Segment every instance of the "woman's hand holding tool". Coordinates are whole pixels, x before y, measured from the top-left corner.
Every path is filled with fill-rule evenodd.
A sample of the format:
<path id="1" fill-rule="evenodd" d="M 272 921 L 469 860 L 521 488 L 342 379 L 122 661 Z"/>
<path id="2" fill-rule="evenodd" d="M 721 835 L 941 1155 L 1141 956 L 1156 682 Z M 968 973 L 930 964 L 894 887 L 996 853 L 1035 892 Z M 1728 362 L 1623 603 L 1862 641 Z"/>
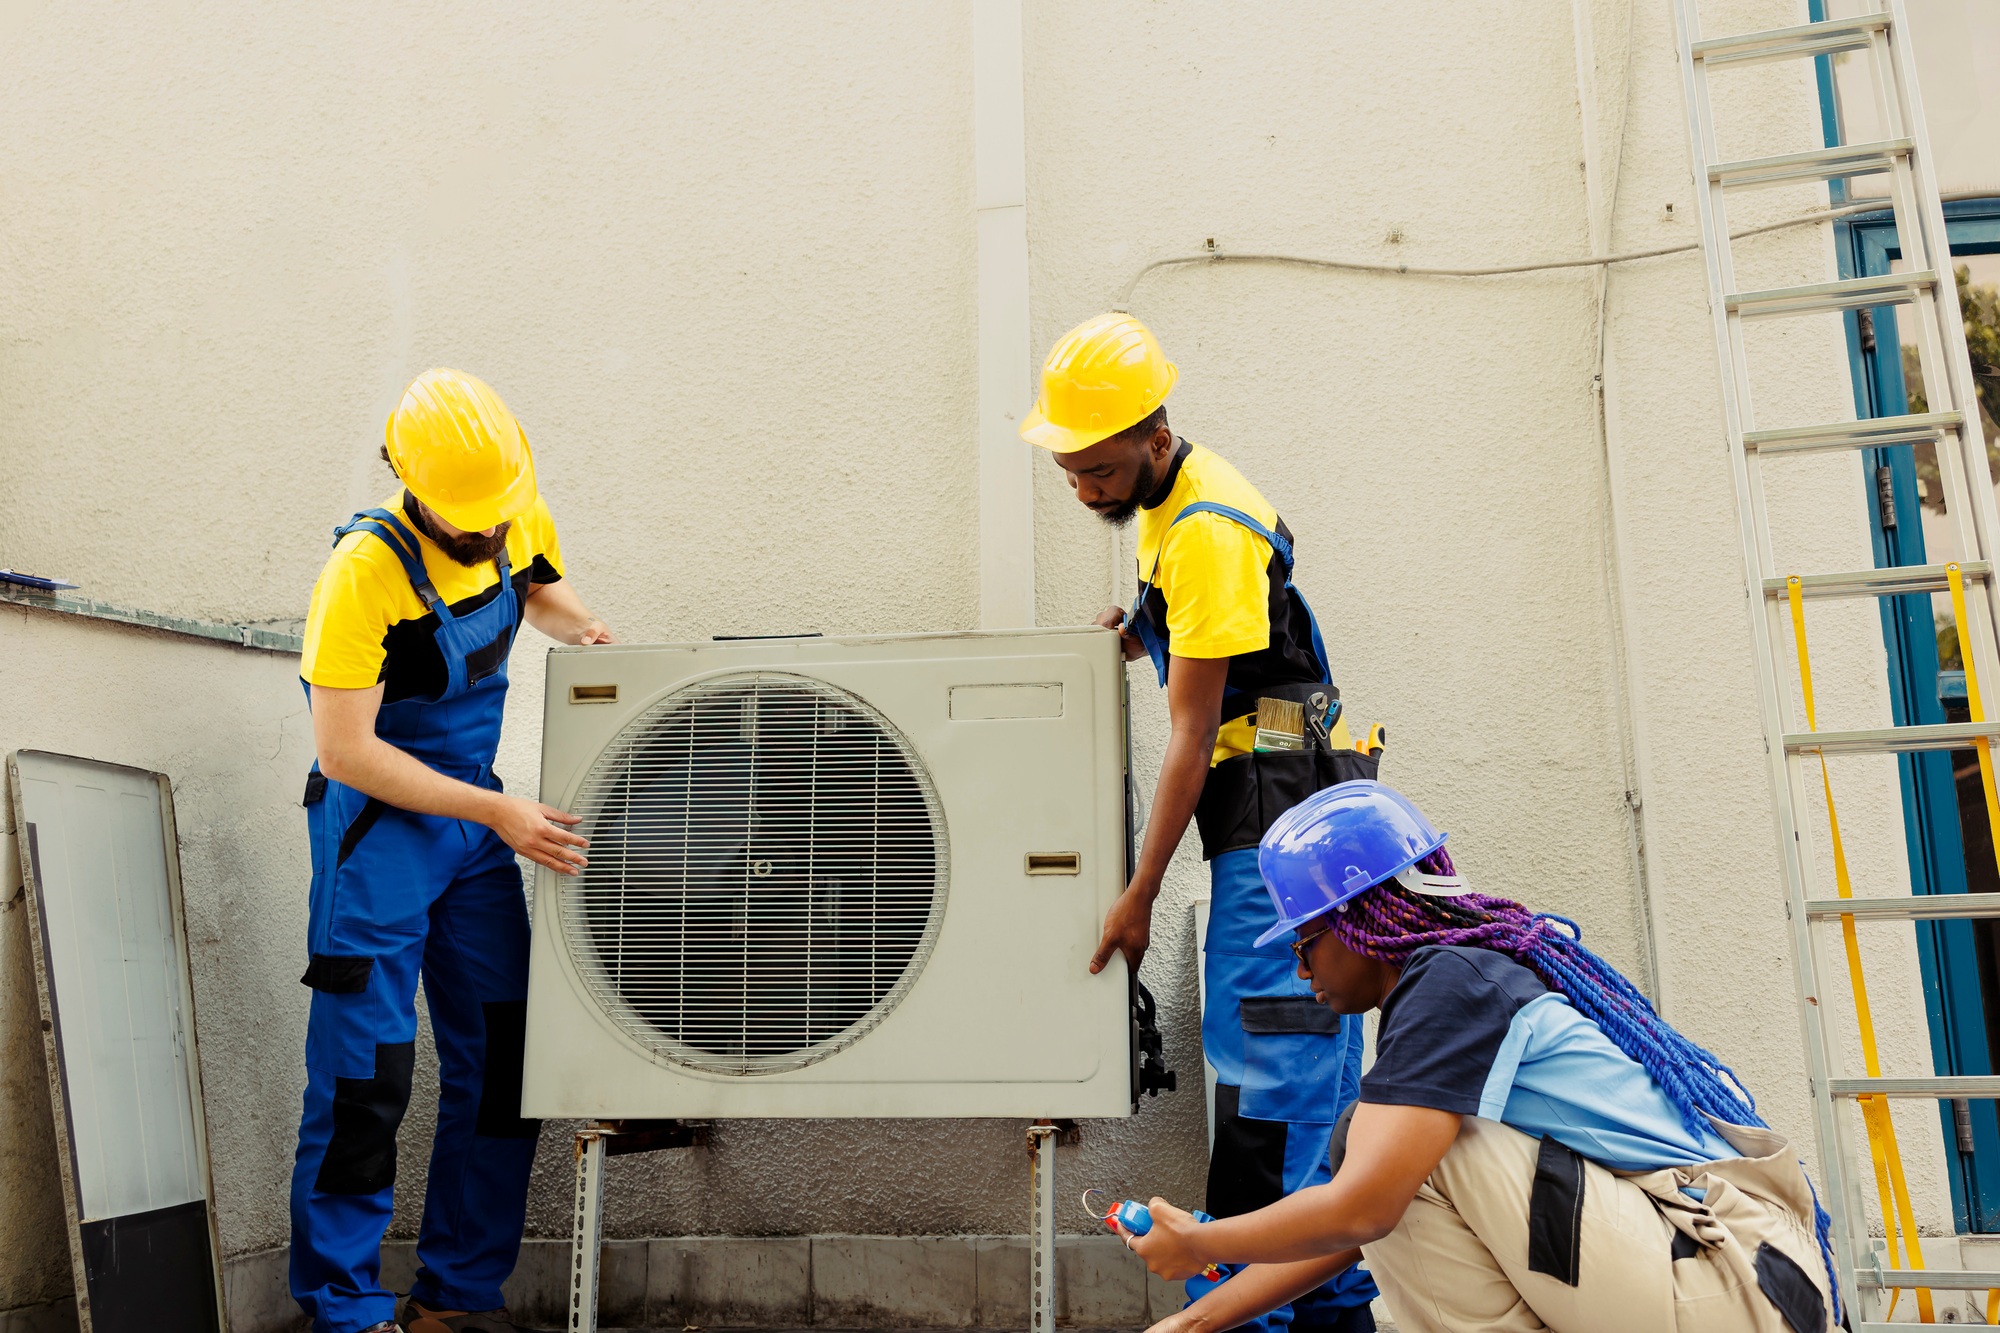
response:
<path id="1" fill-rule="evenodd" d="M 1094 1188 L 1083 1195 L 1084 1211 L 1104 1222 L 1107 1228 L 1127 1238 L 1127 1246 L 1143 1258 L 1153 1273 L 1169 1280 L 1183 1280 L 1198 1275 L 1213 1281 L 1222 1280 L 1223 1272 L 1216 1264 L 1201 1257 L 1195 1247 L 1195 1231 L 1200 1222 L 1193 1215 L 1156 1196 L 1149 1205 L 1130 1200 L 1119 1201 Z"/>

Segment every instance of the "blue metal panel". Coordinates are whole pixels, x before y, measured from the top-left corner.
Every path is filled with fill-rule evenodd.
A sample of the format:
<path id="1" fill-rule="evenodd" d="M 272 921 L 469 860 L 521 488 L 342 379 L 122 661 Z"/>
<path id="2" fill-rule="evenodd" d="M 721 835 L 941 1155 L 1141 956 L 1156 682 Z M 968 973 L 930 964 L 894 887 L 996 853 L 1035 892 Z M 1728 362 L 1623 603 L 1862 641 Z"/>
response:
<path id="1" fill-rule="evenodd" d="M 1821 115 L 1823 139 L 1826 146 L 1836 146 L 1846 141 L 1835 89 L 1831 56 L 1819 56 L 1813 61 Z M 1830 198 L 1836 206 L 1847 201 L 1847 183 L 1843 178 L 1829 181 Z M 1825 0 L 1808 0 L 1808 17 L 1811 22 L 1824 22 L 1827 17 Z"/>
<path id="2" fill-rule="evenodd" d="M 1974 924 L 1969 922 L 1936 922 L 1917 925 L 1920 964 L 1935 1068 L 1942 1074 L 1986 1074 L 1993 1071 Z M 1914 890 L 1921 893 L 1965 893 L 1968 889 L 1957 789 L 1949 752 L 1924 752 L 1899 757 L 1907 842 Z M 1894 719 L 1898 725 L 1946 722 L 1930 597 L 1880 598 Z M 1863 451 L 1867 470 L 1865 490 L 1877 567 L 1925 563 L 1913 445 Z M 1959 1153 L 1951 1104 L 1939 1104 L 1957 1224 L 1960 1231 L 2000 1232 L 2000 1123 L 1990 1102 L 1973 1103 L 1974 1152 Z M 1895 306 L 1845 315 L 1858 416 L 1892 416 L 1908 410 Z M 1838 224 L 1841 277 L 1885 274 L 1900 255 L 1893 219 L 1886 213 L 1860 216 Z M 2000 201 L 1961 201 L 1947 206 L 1948 228 L 1954 254 L 2000 251 Z M 1895 511 L 1909 520 L 1886 528 L 1877 498 L 1876 469 L 1889 469 Z M 1822 81 L 1823 115 L 1830 85 Z"/>

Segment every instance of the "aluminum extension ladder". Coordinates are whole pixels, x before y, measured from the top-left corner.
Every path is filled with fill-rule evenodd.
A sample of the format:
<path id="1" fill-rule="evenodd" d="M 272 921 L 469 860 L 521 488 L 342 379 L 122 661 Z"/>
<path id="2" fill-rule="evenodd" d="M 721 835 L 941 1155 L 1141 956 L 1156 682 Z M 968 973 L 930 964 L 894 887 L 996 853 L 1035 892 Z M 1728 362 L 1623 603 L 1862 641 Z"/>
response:
<path id="1" fill-rule="evenodd" d="M 2000 723 L 1985 721 L 1825 733 L 1796 727 L 1782 657 L 1791 649 L 1792 590 L 1773 561 L 1761 466 L 1765 456 L 1933 442 L 1958 559 L 1956 571 L 1943 564 L 1803 575 L 1798 590 L 1806 597 L 1874 597 L 1937 592 L 1962 579 L 1967 664 L 1992 699 L 2000 696 L 2000 605 L 1994 575 L 1996 512 L 1941 206 L 1918 91 L 1903 0 L 1887 0 L 1882 12 L 1733 37 L 1705 38 L 1697 31 L 1697 0 L 1673 0 L 1708 287 L 1746 571 L 1761 713 L 1815 1121 L 1843 1306 L 1856 1333 L 1889 1333 L 1883 1310 L 1892 1289 L 1979 1291 L 2000 1287 L 2000 1273 L 1884 1268 L 1869 1236 L 1860 1186 L 1869 1158 L 1856 1156 L 1852 1120 L 1840 1103 L 1862 1097 L 1930 1100 L 2000 1097 L 2000 1077 L 1843 1078 L 1822 995 L 1829 980 L 1822 929 L 1842 919 L 1914 921 L 2000 916 L 2000 895 L 1813 897 L 1810 847 L 1801 837 L 1807 811 L 1805 757 L 1974 747 L 1976 739 L 2000 736 Z M 1889 303 L 1913 306 L 1929 413 L 1781 429 L 1755 428 L 1742 325 L 1755 318 L 1867 308 Z M 1762 291 L 1740 291 L 1735 278 L 1726 208 L 1731 189 L 1787 181 L 1831 180 L 1886 171 L 1899 239 L 1909 272 Z M 1745 161 L 1719 160 L 1709 94 L 1709 73 L 1718 67 L 1801 60 L 1848 51 L 1867 53 L 1886 135 L 1881 142 L 1816 149 Z"/>

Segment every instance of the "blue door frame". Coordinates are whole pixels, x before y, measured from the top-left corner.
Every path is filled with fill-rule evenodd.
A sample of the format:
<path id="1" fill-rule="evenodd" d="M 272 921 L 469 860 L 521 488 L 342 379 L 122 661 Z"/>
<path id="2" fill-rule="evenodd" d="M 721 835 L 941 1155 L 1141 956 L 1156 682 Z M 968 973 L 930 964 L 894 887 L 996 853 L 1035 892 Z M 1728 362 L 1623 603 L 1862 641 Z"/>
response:
<path id="1" fill-rule="evenodd" d="M 1995 1072 L 1981 976 L 1981 939 L 1972 921 L 1917 923 L 1917 938 L 1934 1065 L 1940 1075 L 1983 1075 Z M 1920 752 L 1899 757 L 1912 888 L 1918 893 L 1965 893 L 1968 887 L 1958 792 L 1953 773 L 1954 752 Z M 1927 595 L 1880 599 L 1894 720 L 1898 725 L 1942 723 L 1948 720 L 1939 685 L 1939 661 L 1931 601 Z M 1866 495 L 1877 567 L 1926 564 L 1913 445 L 1864 450 Z M 1993 1101 L 1970 1103 L 1972 1152 L 1963 1152 L 1954 1105 L 1939 1104 L 1957 1227 L 1962 1232 L 2000 1232 L 2000 1124 Z M 1887 306 L 1845 314 L 1857 416 L 1896 416 L 1908 410 L 1895 306 Z M 1893 218 L 1886 212 L 1852 217 L 1836 224 L 1841 277 L 1882 275 L 1901 254 Z M 2000 198 L 1946 203 L 1947 230 L 1953 255 L 2000 253 Z M 1888 469 L 1894 512 L 1907 520 L 1886 527 L 1876 479 L 1880 468 Z M 1987 987 L 1995 985 L 1989 948 Z M 1832 114 L 1828 114 L 1829 134 L 1839 133 Z"/>

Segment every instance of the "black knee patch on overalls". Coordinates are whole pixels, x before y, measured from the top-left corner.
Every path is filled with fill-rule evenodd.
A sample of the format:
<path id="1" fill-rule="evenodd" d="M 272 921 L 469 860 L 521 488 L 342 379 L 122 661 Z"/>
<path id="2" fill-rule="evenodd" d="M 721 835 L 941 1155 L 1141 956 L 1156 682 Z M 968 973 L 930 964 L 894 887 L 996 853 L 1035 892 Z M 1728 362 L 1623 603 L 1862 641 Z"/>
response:
<path id="1" fill-rule="evenodd" d="M 312 954 L 309 960 L 309 966 L 300 979 L 301 983 L 315 990 L 331 994 L 360 994 L 366 991 L 375 960 L 372 956 Z"/>
<path id="2" fill-rule="evenodd" d="M 480 1136 L 517 1139 L 537 1137 L 542 1122 L 519 1117 L 523 1079 L 526 1001 L 488 1002 L 482 1006 L 485 1026 L 485 1057 L 475 1131 Z"/>
<path id="3" fill-rule="evenodd" d="M 1755 1270 L 1759 1286 L 1794 1333 L 1818 1333 L 1826 1327 L 1825 1307 L 1821 1292 L 1804 1270 L 1790 1257 L 1768 1243 L 1760 1243 L 1755 1261 Z"/>
<path id="4" fill-rule="evenodd" d="M 1218 1083 L 1215 1092 L 1215 1136 L 1207 1180 L 1206 1211 L 1217 1217 L 1237 1216 L 1273 1204 L 1284 1196 L 1283 1175 L 1288 1130 L 1285 1122 L 1248 1119 L 1239 1116 L 1240 1087 Z"/>
<path id="5" fill-rule="evenodd" d="M 374 1194 L 394 1184 L 396 1169 L 396 1135 L 411 1097 L 415 1042 L 376 1045 L 375 1076 L 367 1079 L 336 1078 L 332 1110 L 334 1126 L 314 1187 L 323 1194 Z"/>
<path id="6" fill-rule="evenodd" d="M 1550 1137 L 1542 1138 L 1530 1197 L 1528 1239 L 1529 1271 L 1551 1276 L 1573 1287 L 1578 1285 L 1580 1270 L 1581 1217 L 1585 1193 L 1584 1160 L 1578 1153 Z"/>

